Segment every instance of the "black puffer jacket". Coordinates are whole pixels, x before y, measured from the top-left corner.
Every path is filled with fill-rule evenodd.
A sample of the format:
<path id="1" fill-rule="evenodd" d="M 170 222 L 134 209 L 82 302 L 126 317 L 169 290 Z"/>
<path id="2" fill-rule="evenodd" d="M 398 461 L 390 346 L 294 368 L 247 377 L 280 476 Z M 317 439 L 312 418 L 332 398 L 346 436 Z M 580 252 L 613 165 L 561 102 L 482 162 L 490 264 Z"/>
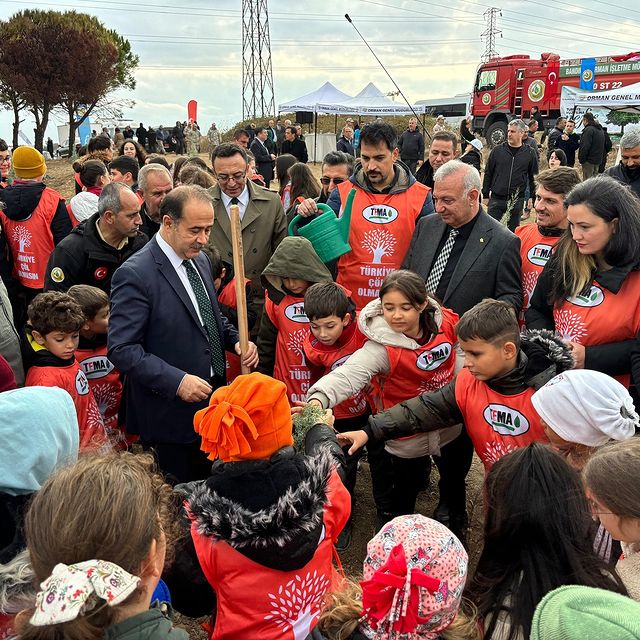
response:
<path id="1" fill-rule="evenodd" d="M 593 124 L 589 124 L 585 127 L 581 136 L 578 157 L 580 163 L 583 164 L 587 163 L 591 164 L 600 165 L 605 154 L 605 133 L 602 127 L 598 122 Z"/>
<path id="2" fill-rule="evenodd" d="M 416 433 L 433 431 L 463 422 L 463 416 L 455 397 L 455 378 L 451 383 L 434 392 L 416 397 L 396 405 L 369 418 L 369 423 L 365 430 L 371 439 L 386 440 L 411 435 Z M 529 388 L 538 389 L 556 375 L 572 367 L 573 361 L 569 348 L 562 340 L 549 331 L 532 331 L 522 335 L 521 349 L 516 367 L 501 377 L 490 379 L 485 383 L 493 390 L 504 395 L 517 395 Z"/>

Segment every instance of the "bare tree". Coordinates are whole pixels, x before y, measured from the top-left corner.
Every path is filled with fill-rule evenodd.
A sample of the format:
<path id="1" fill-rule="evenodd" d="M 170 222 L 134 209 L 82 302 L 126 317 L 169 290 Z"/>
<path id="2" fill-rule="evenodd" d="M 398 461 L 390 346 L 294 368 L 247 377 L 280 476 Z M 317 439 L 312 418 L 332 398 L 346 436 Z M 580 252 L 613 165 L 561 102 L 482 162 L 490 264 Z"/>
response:
<path id="1" fill-rule="evenodd" d="M 13 111 L 12 142 L 12 148 L 19 146 L 18 137 L 18 133 L 20 128 L 20 124 L 24 121 L 24 118 L 20 118 L 20 114 L 26 106 L 26 100 L 17 90 L 0 80 L 0 108 Z"/>
<path id="2" fill-rule="evenodd" d="M 273 609 L 264 619 L 274 621 L 284 632 L 290 628 L 293 632 L 295 640 L 303 640 L 309 635 L 313 621 L 318 617 L 321 609 L 323 598 L 329 587 L 329 581 L 325 575 L 319 574 L 317 570 L 303 577 L 297 576 L 286 584 L 279 587 L 277 594 L 268 594 Z"/>
<path id="3" fill-rule="evenodd" d="M 396 244 L 396 239 L 388 230 L 372 230 L 365 233 L 363 239 L 362 246 L 373 254 L 372 264 L 381 264 L 383 256 L 392 254 Z"/>
<path id="4" fill-rule="evenodd" d="M 32 235 L 26 227 L 20 225 L 15 227 L 13 231 L 12 238 L 15 241 L 19 243 L 18 253 L 25 253 L 25 248 L 30 246 L 31 244 Z"/>

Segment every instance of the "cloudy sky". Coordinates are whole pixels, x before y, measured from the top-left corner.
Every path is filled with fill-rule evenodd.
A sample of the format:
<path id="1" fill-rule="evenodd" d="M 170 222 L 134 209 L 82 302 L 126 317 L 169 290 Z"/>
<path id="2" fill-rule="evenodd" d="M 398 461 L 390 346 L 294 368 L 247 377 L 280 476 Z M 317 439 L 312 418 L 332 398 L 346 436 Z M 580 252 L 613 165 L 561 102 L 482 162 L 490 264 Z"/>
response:
<path id="1" fill-rule="evenodd" d="M 268 0 L 276 105 L 310 92 L 328 80 L 345 92 L 354 95 L 370 80 L 385 92 L 395 90 L 389 79 L 343 16 L 347 12 L 410 101 L 450 96 L 471 90 L 476 67 L 486 45 L 481 36 L 486 27 L 483 14 L 490 5 L 480 0 L 295 0 Z M 242 31 L 241 0 L 110 0 L 42 1 L 0 0 L 0 15 L 9 15 L 21 9 L 37 8 L 63 11 L 73 9 L 90 13 L 129 39 L 140 59 L 135 92 L 129 96 L 137 103 L 124 117 L 156 126 L 186 118 L 186 104 L 191 98 L 199 102 L 198 121 L 207 128 L 213 120 L 224 130 L 242 116 Z M 634 0 L 615 2 L 588 0 L 505 0 L 498 4 L 503 12 L 497 23 L 503 34 L 496 39 L 496 48 L 500 55 L 523 53 L 538 57 L 542 51 L 555 51 L 565 58 L 618 54 L 637 50 L 640 7 Z M 11 118 L 7 112 L 0 112 L 0 137 L 10 138 Z M 32 125 L 27 120 L 22 127 L 27 136 L 32 139 Z M 54 125 L 48 132 L 57 139 Z M 54 118 L 60 125 L 64 118 Z"/>

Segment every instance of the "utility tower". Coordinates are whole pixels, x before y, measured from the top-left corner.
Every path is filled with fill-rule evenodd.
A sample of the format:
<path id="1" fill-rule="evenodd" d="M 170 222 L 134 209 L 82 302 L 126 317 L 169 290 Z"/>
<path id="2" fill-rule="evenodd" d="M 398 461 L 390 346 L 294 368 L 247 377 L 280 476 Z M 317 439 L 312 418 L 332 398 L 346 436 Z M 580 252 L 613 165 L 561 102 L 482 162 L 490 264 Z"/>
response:
<path id="1" fill-rule="evenodd" d="M 500 8 L 493 7 L 486 10 L 483 15 L 487 23 L 487 27 L 481 35 L 481 37 L 486 39 L 486 43 L 485 50 L 481 58 L 482 62 L 487 62 L 490 58 L 497 57 L 498 53 L 495 47 L 496 36 L 502 34 L 502 31 L 497 28 L 497 17 L 502 15 Z"/>
<path id="2" fill-rule="evenodd" d="M 242 81 L 243 119 L 275 116 L 275 105 L 267 0 L 242 0 L 242 44 L 243 56 Z"/>

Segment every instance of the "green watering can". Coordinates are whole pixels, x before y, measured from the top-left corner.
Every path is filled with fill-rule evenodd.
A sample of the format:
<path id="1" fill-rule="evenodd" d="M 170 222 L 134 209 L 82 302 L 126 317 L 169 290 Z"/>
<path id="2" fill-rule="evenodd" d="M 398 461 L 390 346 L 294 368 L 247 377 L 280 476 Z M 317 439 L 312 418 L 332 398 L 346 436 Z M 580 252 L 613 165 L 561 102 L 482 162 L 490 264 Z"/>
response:
<path id="1" fill-rule="evenodd" d="M 290 236 L 299 235 L 308 239 L 312 244 L 317 254 L 324 263 L 330 262 L 351 251 L 348 241 L 353 199 L 357 190 L 352 188 L 348 195 L 341 218 L 337 218 L 333 210 L 325 204 L 319 203 L 318 208 L 322 213 L 305 225 L 299 228 L 297 226 L 300 220 L 304 219 L 301 215 L 296 215 L 288 226 L 288 232 Z"/>

